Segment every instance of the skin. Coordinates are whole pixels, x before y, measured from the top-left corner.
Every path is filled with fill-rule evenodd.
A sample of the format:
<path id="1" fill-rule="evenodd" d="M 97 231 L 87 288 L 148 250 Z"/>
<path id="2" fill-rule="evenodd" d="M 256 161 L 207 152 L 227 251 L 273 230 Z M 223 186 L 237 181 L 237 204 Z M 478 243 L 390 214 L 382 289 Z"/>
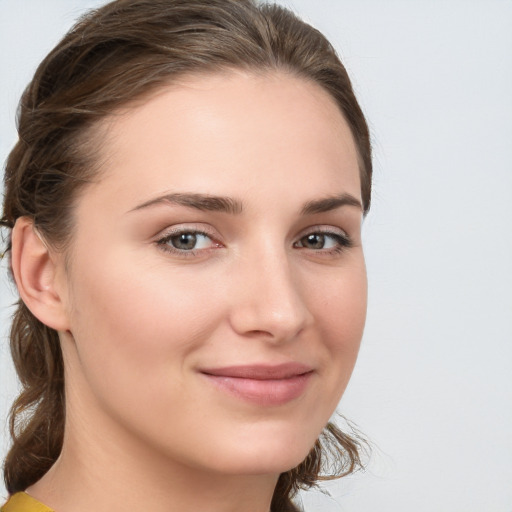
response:
<path id="1" fill-rule="evenodd" d="M 267 512 L 278 475 L 300 463 L 306 456 L 340 400 L 355 364 L 364 325 L 366 306 L 366 275 L 361 240 L 362 208 L 357 154 L 349 128 L 331 97 L 318 86 L 282 72 L 263 74 L 232 72 L 223 74 L 188 78 L 177 85 L 168 86 L 103 122 L 106 135 L 102 148 L 103 173 L 77 198 L 72 245 L 65 256 L 48 250 L 27 219 L 18 222 L 13 234 L 13 266 L 22 297 L 40 319 L 60 332 L 66 371 L 66 430 L 62 455 L 50 471 L 27 492 L 60 512 L 105 511 L 125 507 L 159 511 Z M 278 364 L 291 361 L 311 365 L 313 372 L 302 395 L 281 405 L 258 405 L 218 389 L 200 371 L 205 368 L 253 364 Z M 230 197 L 242 212 L 212 211 L 155 199 L 170 193 Z M 195 251 L 173 248 L 169 233 L 203 231 Z M 349 194 L 353 202 L 318 213 L 302 211 L 308 203 Z M 339 243 L 340 236 L 351 239 L 349 248 Z"/>

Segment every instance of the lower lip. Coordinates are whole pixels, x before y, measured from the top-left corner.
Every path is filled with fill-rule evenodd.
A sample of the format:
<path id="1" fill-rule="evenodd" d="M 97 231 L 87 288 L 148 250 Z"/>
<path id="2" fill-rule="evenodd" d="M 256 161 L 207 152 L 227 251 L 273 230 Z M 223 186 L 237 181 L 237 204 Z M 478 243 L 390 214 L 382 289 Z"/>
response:
<path id="1" fill-rule="evenodd" d="M 262 406 L 276 406 L 283 405 L 296 399 L 303 395 L 307 387 L 313 372 L 309 372 L 304 374 L 282 379 L 270 379 L 262 380 L 204 374 L 212 383 L 225 392 L 243 400 Z"/>

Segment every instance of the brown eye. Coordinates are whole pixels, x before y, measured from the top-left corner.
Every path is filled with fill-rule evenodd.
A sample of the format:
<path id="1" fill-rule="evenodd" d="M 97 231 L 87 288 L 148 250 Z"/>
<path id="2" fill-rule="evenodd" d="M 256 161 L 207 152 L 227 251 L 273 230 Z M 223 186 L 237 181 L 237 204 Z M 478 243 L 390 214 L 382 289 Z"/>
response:
<path id="1" fill-rule="evenodd" d="M 315 234 L 310 234 L 300 239 L 301 247 L 318 250 L 323 249 L 325 245 L 325 238 L 326 238 L 323 234 L 317 233 L 313 233 Z"/>
<path id="2" fill-rule="evenodd" d="M 316 251 L 331 252 L 331 251 L 338 252 L 353 245 L 346 234 L 327 232 L 313 232 L 301 237 L 294 246 L 300 248 Z"/>

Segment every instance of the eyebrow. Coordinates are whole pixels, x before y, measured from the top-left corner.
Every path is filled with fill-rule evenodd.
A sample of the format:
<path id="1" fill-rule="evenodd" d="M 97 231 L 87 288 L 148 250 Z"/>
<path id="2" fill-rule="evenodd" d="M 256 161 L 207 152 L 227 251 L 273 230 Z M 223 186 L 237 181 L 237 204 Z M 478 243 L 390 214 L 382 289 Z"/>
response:
<path id="1" fill-rule="evenodd" d="M 243 206 L 241 201 L 230 197 L 212 195 L 196 193 L 170 193 L 158 197 L 145 202 L 137 206 L 129 211 L 136 211 L 157 205 L 169 203 L 170 204 L 188 207 L 203 211 L 212 211 L 238 215 L 243 212 Z M 331 211 L 346 206 L 351 206 L 363 210 L 362 203 L 355 197 L 350 194 L 343 194 L 309 201 L 302 206 L 301 215 L 311 215 Z"/>
<path id="2" fill-rule="evenodd" d="M 229 197 L 215 196 L 206 194 L 190 193 L 170 193 L 142 203 L 130 211 L 135 211 L 150 207 L 155 205 L 168 203 L 187 207 L 205 211 L 213 211 L 234 214 L 241 214 L 243 209 L 241 201 Z"/>
<path id="3" fill-rule="evenodd" d="M 363 210 L 362 203 L 357 198 L 350 194 L 344 194 L 328 197 L 322 199 L 314 200 L 307 202 L 303 207 L 301 211 L 301 215 L 309 215 L 327 212 L 345 206 L 351 206 Z"/>

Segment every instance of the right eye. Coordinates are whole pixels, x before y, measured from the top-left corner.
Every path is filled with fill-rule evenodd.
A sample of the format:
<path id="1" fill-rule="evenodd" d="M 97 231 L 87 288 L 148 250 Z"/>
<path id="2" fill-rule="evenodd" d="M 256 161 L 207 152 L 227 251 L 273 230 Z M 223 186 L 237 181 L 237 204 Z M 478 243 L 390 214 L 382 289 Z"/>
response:
<path id="1" fill-rule="evenodd" d="M 218 242 L 214 241 L 210 235 L 204 232 L 187 228 L 189 229 L 177 229 L 157 240 L 158 246 L 164 251 L 184 256 L 195 256 L 198 252 L 222 246 Z"/>
<path id="2" fill-rule="evenodd" d="M 188 251 L 198 249 L 203 249 L 208 247 L 212 245 L 211 239 L 206 235 L 201 233 L 193 232 L 184 232 L 179 234 L 170 236 L 166 242 L 166 243 L 176 249 Z"/>

